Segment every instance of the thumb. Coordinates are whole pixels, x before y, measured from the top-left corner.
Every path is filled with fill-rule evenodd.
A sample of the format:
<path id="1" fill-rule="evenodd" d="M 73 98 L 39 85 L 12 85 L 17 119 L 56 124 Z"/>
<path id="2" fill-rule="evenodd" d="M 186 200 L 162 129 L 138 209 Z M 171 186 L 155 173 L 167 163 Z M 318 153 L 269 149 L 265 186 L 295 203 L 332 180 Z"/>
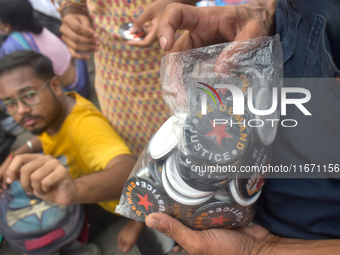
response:
<path id="1" fill-rule="evenodd" d="M 168 215 L 160 213 L 151 213 L 146 219 L 146 225 L 151 228 L 153 228 L 174 240 L 177 243 L 187 251 L 191 242 L 192 242 L 195 235 L 194 231 L 186 227 L 181 223 L 177 220 Z"/>

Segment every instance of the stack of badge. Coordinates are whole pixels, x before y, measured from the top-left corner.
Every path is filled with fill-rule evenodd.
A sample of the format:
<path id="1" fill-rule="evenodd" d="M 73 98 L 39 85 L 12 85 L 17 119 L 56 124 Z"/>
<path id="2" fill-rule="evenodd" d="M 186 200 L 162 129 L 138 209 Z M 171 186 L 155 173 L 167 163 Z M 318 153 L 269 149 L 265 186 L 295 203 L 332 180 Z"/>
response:
<path id="1" fill-rule="evenodd" d="M 270 146 L 276 136 L 277 122 L 273 123 L 273 128 L 266 125 L 260 127 L 247 125 L 247 121 L 253 117 L 248 110 L 244 115 L 232 115 L 233 98 L 229 90 L 222 95 L 223 106 L 210 104 L 208 108 L 207 114 L 202 114 L 198 106 L 190 115 L 180 116 L 184 123 L 182 132 L 175 132 L 175 124 L 178 117 L 173 116 L 167 120 L 152 138 L 143 155 L 145 158 L 135 176 L 130 178 L 125 185 L 123 192 L 136 219 L 144 220 L 145 216 L 153 212 L 168 213 L 193 229 L 226 228 L 234 228 L 248 225 L 254 216 L 254 204 L 260 195 L 265 177 L 257 173 L 244 174 L 239 171 L 241 167 L 267 165 L 270 161 Z M 265 110 L 270 107 L 271 92 L 263 87 L 256 89 L 255 102 L 255 109 Z M 226 171 L 216 171 L 219 167 L 225 167 Z M 263 116 L 255 116 L 255 118 L 264 121 Z M 270 118 L 278 118 L 276 111 Z M 215 172 L 211 170 L 215 167 Z"/>

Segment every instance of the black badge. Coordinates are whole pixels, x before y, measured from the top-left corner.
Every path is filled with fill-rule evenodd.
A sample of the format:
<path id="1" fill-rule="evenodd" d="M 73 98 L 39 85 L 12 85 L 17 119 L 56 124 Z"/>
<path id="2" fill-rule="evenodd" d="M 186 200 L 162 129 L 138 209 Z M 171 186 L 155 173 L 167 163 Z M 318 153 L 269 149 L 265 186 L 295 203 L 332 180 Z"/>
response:
<path id="1" fill-rule="evenodd" d="M 131 177 L 124 185 L 123 193 L 125 196 L 132 212 L 132 218 L 139 220 L 144 221 L 146 216 L 154 212 L 159 212 L 166 213 L 169 208 L 169 201 L 161 189 L 157 186 L 149 179 L 145 178 Z"/>
<path id="2" fill-rule="evenodd" d="M 198 209 L 193 215 L 190 221 L 190 228 L 195 229 L 202 230 L 214 228 L 236 228 L 240 227 L 245 226 L 250 223 L 254 216 L 255 211 L 253 207 L 243 207 L 239 205 L 231 203 L 225 202 L 213 202 L 215 203 L 208 204 Z"/>
<path id="3" fill-rule="evenodd" d="M 153 181 L 157 182 L 162 183 L 162 167 L 164 163 L 165 165 L 165 160 L 156 160 L 154 159 L 150 156 L 148 156 L 148 167 L 150 171 Z"/>
<path id="4" fill-rule="evenodd" d="M 251 128 L 245 125 L 247 117 L 238 115 L 232 115 L 232 104 L 228 101 L 227 101 L 221 106 L 214 106 L 210 104 L 207 105 L 208 110 L 206 115 L 201 114 L 200 108 L 197 108 L 195 114 L 191 114 L 191 117 L 186 121 L 184 133 L 189 152 L 188 157 L 196 166 L 211 166 L 216 167 L 217 165 L 224 166 L 237 161 L 242 156 L 248 145 Z"/>

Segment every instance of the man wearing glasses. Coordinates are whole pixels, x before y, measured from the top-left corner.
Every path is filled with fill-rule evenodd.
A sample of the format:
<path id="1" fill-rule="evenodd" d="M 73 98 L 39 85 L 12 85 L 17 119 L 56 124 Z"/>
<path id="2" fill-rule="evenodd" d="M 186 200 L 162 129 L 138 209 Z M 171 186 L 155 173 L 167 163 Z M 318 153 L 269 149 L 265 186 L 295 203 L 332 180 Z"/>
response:
<path id="1" fill-rule="evenodd" d="M 100 220 L 110 218 L 120 197 L 123 186 L 135 163 L 135 159 L 131 156 L 130 151 L 105 118 L 92 103 L 75 93 L 64 94 L 58 78 L 54 74 L 51 62 L 48 58 L 38 53 L 29 51 L 17 51 L 0 59 L 0 94 L 1 104 L 17 123 L 32 133 L 39 136 L 39 140 L 19 148 L 14 157 L 9 157 L 0 168 L 0 180 L 3 190 L 15 180 L 19 181 L 23 188 L 28 194 L 32 193 L 42 199 L 66 205 L 79 203 L 86 204 L 98 204 L 106 210 L 95 210 L 95 217 Z M 55 158 L 65 157 L 67 168 Z M 43 150 L 44 154 L 31 153 L 31 149 L 38 151 Z M 91 214 L 88 220 L 91 221 Z"/>

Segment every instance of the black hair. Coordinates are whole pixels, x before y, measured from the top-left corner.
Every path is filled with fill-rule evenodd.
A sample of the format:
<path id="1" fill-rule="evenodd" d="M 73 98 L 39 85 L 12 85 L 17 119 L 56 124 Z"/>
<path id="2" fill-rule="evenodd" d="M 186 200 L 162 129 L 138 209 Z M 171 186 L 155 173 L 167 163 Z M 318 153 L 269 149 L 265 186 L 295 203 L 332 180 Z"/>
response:
<path id="1" fill-rule="evenodd" d="M 43 27 L 39 21 L 34 15 L 33 8 L 31 4 L 28 0 L 0 0 L 0 19 L 1 23 L 6 24 L 10 24 L 13 30 L 23 32 L 31 32 L 35 34 L 41 34 Z"/>
<path id="2" fill-rule="evenodd" d="M 39 53 L 33 51 L 25 50 L 17 51 L 4 56 L 0 60 L 0 76 L 7 72 L 13 71 L 15 69 L 21 67 L 31 67 L 35 76 L 41 79 L 48 80 L 55 76 L 51 60 L 47 57 Z"/>

